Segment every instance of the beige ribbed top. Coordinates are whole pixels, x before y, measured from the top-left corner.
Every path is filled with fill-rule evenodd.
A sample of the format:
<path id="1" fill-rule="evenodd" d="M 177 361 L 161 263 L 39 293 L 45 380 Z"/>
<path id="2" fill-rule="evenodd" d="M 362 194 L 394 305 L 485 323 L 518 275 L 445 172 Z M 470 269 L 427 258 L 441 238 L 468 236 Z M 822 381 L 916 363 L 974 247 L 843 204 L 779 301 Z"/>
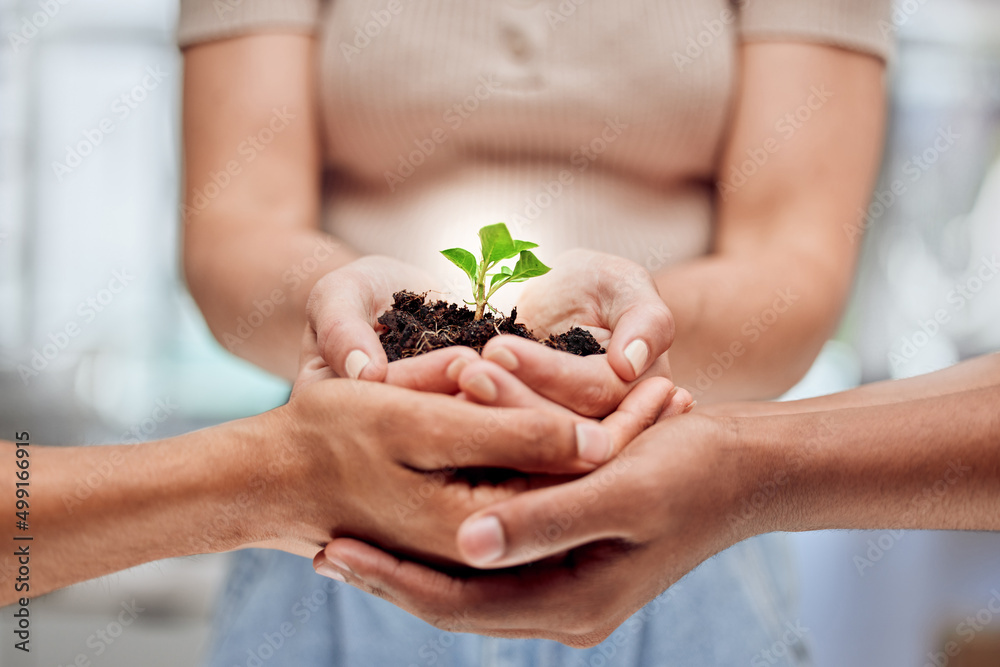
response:
<path id="1" fill-rule="evenodd" d="M 816 41 L 888 57 L 889 0 L 476 0 L 181 0 L 180 46 L 247 33 L 283 30 L 316 32 L 321 40 L 320 87 L 328 173 L 325 212 L 325 228 L 362 252 L 389 254 L 429 269 L 455 290 L 468 289 L 464 277 L 436 252 L 455 245 L 475 246 L 474 230 L 493 221 L 505 220 L 516 237 L 538 242 L 542 261 L 567 248 L 591 247 L 631 258 L 652 270 L 708 251 L 713 213 L 713 172 L 733 100 L 739 40 Z"/>

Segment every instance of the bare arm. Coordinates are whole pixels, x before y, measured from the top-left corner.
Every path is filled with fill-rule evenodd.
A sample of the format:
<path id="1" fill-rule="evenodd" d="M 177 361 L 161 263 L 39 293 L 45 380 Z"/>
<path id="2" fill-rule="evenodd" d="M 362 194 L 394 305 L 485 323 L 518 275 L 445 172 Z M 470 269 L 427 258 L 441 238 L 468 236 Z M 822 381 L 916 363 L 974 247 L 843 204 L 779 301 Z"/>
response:
<path id="1" fill-rule="evenodd" d="M 994 386 L 1000 378 L 1000 352 L 966 361 L 934 373 L 900 380 L 889 380 L 867 384 L 857 388 L 829 395 L 795 401 L 775 402 L 745 402 L 716 404 L 695 409 L 700 413 L 717 416 L 748 416 L 783 415 L 882 405 L 935 397 Z"/>
<path id="2" fill-rule="evenodd" d="M 228 350 L 290 380 L 295 377 L 301 335 L 306 319 L 306 303 L 313 285 L 324 275 L 358 257 L 356 253 L 319 229 L 321 158 L 315 94 L 315 39 L 297 34 L 261 34 L 198 45 L 185 50 L 184 111 L 185 191 L 184 261 L 188 285 L 215 336 Z"/>
<path id="3" fill-rule="evenodd" d="M 49 447 L 34 443 L 25 446 L 0 441 L 0 492 L 4 511 L 2 537 L 6 547 L 0 561 L 0 606 L 20 597 L 30 598 L 70 584 L 157 559 L 201 553 L 218 552 L 267 538 L 266 522 L 244 520 L 260 511 L 264 498 L 248 486 L 259 470 L 268 470 L 268 451 L 260 440 L 260 420 L 247 420 L 165 441 L 141 445 L 97 447 Z M 24 501 L 27 530 L 16 530 L 14 510 L 18 498 Z M 247 492 L 243 508 L 236 502 L 240 492 Z M 18 562 L 17 547 L 26 558 Z M 27 467 L 16 467 L 19 461 L 27 461 Z M 20 565 L 28 565 L 17 579 Z"/>
<path id="4" fill-rule="evenodd" d="M 816 44 L 750 43 L 741 46 L 741 90 L 719 170 L 718 226 L 712 255 L 667 269 L 657 276 L 659 291 L 675 316 L 677 334 L 669 356 L 676 384 L 690 388 L 699 402 L 772 397 L 786 390 L 804 374 L 836 324 L 849 291 L 858 247 L 853 233 L 857 210 L 865 208 L 879 163 L 884 112 L 883 63 L 872 57 Z M 728 355 L 733 355 L 731 368 L 724 367 Z"/>
<path id="5" fill-rule="evenodd" d="M 774 416 L 744 417 L 707 417 L 694 414 L 665 420 L 645 431 L 608 465 L 581 479 L 511 497 L 468 518 L 458 533 L 458 543 L 467 563 L 483 568 L 502 568 L 532 561 L 531 567 L 459 578 L 386 553 L 350 538 L 333 540 L 313 565 L 334 568 L 354 586 L 377 593 L 441 628 L 512 637 L 546 637 L 574 646 L 591 646 L 604 639 L 636 610 L 710 556 L 750 536 L 767 532 L 827 529 L 925 529 L 1000 530 L 1000 412 L 1000 376 L 995 355 L 955 373 L 947 371 L 896 384 L 907 397 L 891 404 L 869 405 Z M 464 609 L 463 623 L 456 625 L 449 610 Z M 948 386 L 950 393 L 932 396 L 938 383 Z M 600 488 L 600 503 L 586 501 Z M 556 536 L 541 543 L 538 534 Z M 575 547 L 572 558 L 559 557 Z"/>
<path id="6" fill-rule="evenodd" d="M 620 410 L 599 425 L 564 411 L 486 408 L 453 398 L 459 387 L 444 371 L 457 359 L 474 360 L 479 357 L 468 348 L 454 347 L 393 363 L 384 384 L 333 379 L 313 346 L 306 346 L 302 372 L 288 404 L 264 414 L 171 439 L 133 446 L 58 447 L 0 442 L 0 538 L 6 546 L 0 556 L 0 605 L 152 560 L 252 546 L 273 548 L 312 558 L 334 534 L 354 535 L 433 562 L 455 562 L 459 556 L 453 538 L 461 521 L 473 511 L 524 489 L 523 479 L 495 485 L 470 484 L 466 479 L 441 473 L 461 466 L 515 468 L 542 474 L 579 474 L 597 467 L 582 456 L 577 438 L 582 435 L 595 451 L 606 452 L 622 447 L 656 419 L 666 399 L 666 383 L 633 392 Z M 430 482 L 436 491 L 415 509 L 411 499 Z M 23 510 L 26 529 L 17 528 L 15 512 Z M 14 551 L 26 545 L 28 554 Z"/>
<path id="7" fill-rule="evenodd" d="M 740 434 L 750 452 L 755 450 L 768 461 L 767 472 L 780 471 L 789 460 L 797 462 L 779 501 L 762 529 L 775 530 L 811 530 L 829 528 L 896 528 L 972 530 L 1000 530 L 1000 514 L 997 503 L 1000 486 L 1000 377 L 995 376 L 988 386 L 887 404 L 741 420 Z"/>

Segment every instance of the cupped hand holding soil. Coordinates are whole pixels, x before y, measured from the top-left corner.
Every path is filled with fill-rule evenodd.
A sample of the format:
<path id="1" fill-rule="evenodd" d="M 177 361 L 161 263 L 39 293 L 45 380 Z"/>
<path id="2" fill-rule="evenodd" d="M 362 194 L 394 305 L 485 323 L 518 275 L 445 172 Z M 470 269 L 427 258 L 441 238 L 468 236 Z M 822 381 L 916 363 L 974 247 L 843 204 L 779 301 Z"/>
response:
<path id="1" fill-rule="evenodd" d="M 315 284 L 307 302 L 307 315 L 309 330 L 332 376 L 383 382 L 387 371 L 387 362 L 377 331 L 377 318 L 392 305 L 394 293 L 404 289 L 429 290 L 436 288 L 436 282 L 425 272 L 416 267 L 388 257 L 367 256 L 350 263 L 326 275 Z"/>
<path id="2" fill-rule="evenodd" d="M 588 250 L 574 250 L 558 256 L 550 272 L 527 283 L 518 303 L 519 319 L 538 336 L 563 331 L 572 326 L 586 329 L 607 351 L 607 356 L 580 358 L 560 354 L 544 347 L 506 336 L 491 340 L 483 349 L 483 357 L 499 364 L 537 393 L 580 414 L 598 417 L 611 413 L 640 379 L 655 377 L 671 378 L 667 349 L 673 341 L 673 317 L 661 298 L 651 275 L 642 267 L 624 258 Z M 676 398 L 690 404 L 694 399 L 684 390 Z"/>

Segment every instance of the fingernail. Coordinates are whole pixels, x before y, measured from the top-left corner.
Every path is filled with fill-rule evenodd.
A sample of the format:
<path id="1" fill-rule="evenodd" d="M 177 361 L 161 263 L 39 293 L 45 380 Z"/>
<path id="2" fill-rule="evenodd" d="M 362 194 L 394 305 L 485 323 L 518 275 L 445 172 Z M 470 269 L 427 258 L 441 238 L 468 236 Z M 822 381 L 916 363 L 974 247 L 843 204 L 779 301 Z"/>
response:
<path id="1" fill-rule="evenodd" d="M 642 373 L 649 355 L 649 349 L 645 342 L 640 339 L 637 339 L 628 344 L 624 350 L 624 354 L 632 367 L 637 377 Z"/>
<path id="2" fill-rule="evenodd" d="M 370 361 L 369 356 L 360 350 L 353 350 L 348 355 L 345 361 L 345 369 L 347 374 L 350 379 L 358 379 L 361 373 Z"/>
<path id="3" fill-rule="evenodd" d="M 446 369 L 446 375 L 449 380 L 455 381 L 464 368 L 469 362 L 469 360 L 465 358 L 459 357 L 452 361 Z"/>
<path id="4" fill-rule="evenodd" d="M 576 438 L 579 458 L 590 463 L 601 464 L 608 460 L 611 454 L 611 440 L 606 430 L 598 425 L 586 422 L 581 422 L 576 425 Z"/>
<path id="5" fill-rule="evenodd" d="M 458 539 L 464 546 L 465 555 L 475 564 L 485 565 L 493 562 L 500 558 L 505 552 L 505 539 L 501 522 L 494 516 L 486 516 L 464 524 L 459 528 Z"/>
<path id="6" fill-rule="evenodd" d="M 517 357 L 509 350 L 502 347 L 497 347 L 489 350 L 484 353 L 483 358 L 499 365 L 509 372 L 517 370 L 519 363 Z"/>
<path id="7" fill-rule="evenodd" d="M 694 409 L 697 404 L 697 400 L 693 400 L 685 409 L 682 414 L 684 414 L 688 413 Z"/>
<path id="8" fill-rule="evenodd" d="M 346 584 L 346 579 L 344 575 L 329 564 L 323 563 L 316 567 L 316 572 L 323 576 Z"/>
<path id="9" fill-rule="evenodd" d="M 341 571 L 353 575 L 354 573 L 352 569 L 346 563 L 339 559 L 335 557 L 326 556 L 326 560 Z"/>
<path id="10" fill-rule="evenodd" d="M 468 393 L 470 393 L 480 400 L 488 402 L 492 402 L 496 400 L 498 393 L 497 387 L 490 377 L 484 373 L 480 373 L 475 375 L 463 384 L 463 389 Z"/>

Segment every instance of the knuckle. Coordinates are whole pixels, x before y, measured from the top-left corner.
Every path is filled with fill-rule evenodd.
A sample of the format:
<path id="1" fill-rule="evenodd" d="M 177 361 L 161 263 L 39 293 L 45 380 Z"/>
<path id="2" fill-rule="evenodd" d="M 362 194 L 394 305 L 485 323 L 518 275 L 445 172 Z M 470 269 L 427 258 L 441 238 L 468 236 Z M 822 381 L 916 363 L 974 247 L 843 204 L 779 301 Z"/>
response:
<path id="1" fill-rule="evenodd" d="M 517 436 L 520 446 L 524 448 L 523 454 L 529 455 L 532 460 L 543 465 L 553 464 L 564 458 L 567 448 L 566 437 L 551 415 L 531 412 L 525 415 L 518 428 Z"/>
<path id="2" fill-rule="evenodd" d="M 441 420 L 431 419 L 422 419 L 417 424 L 401 425 L 397 422 L 392 438 L 405 450 L 413 452 L 417 460 L 422 461 L 425 468 L 435 470 L 455 465 L 450 448 L 446 447 L 449 436 L 449 430 L 442 424 Z M 415 439 L 422 445 L 416 449 L 412 447 Z"/>
<path id="3" fill-rule="evenodd" d="M 533 370 L 535 382 L 540 385 L 545 386 L 551 389 L 559 389 L 568 386 L 572 386 L 576 376 L 568 364 L 558 363 L 564 360 L 559 357 L 555 357 L 547 358 L 553 355 L 559 355 L 560 353 L 543 347 L 542 349 L 549 354 L 545 355 L 545 363 L 540 365 Z"/>
<path id="4" fill-rule="evenodd" d="M 378 440 L 388 443 L 406 442 L 412 440 L 413 435 L 425 431 L 423 417 L 406 410 L 404 406 L 392 400 L 380 400 L 365 411 L 371 415 Z M 364 389 L 370 389 L 362 381 L 353 381 Z"/>
<path id="5" fill-rule="evenodd" d="M 603 417 L 610 413 L 620 401 L 621 397 L 619 388 L 609 383 L 601 382 L 584 382 L 576 385 L 572 398 L 574 411 L 586 416 L 595 417 Z"/>
<path id="6" fill-rule="evenodd" d="M 673 341 L 675 325 L 673 314 L 667 306 L 661 302 L 660 306 L 652 309 L 654 323 L 658 332 L 662 332 L 669 341 Z"/>

